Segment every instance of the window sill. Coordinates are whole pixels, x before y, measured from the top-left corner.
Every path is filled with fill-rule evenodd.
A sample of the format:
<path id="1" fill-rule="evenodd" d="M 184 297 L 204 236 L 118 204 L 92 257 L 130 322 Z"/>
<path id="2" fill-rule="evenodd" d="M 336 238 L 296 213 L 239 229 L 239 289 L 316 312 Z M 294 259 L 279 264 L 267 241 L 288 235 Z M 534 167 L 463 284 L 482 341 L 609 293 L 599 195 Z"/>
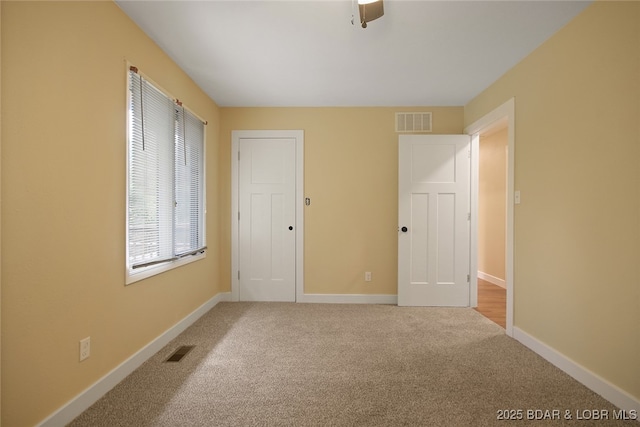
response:
<path id="1" fill-rule="evenodd" d="M 129 285 L 142 280 L 182 266 L 206 258 L 206 250 L 202 253 L 185 257 L 175 261 L 169 261 L 165 263 L 147 267 L 141 268 L 135 271 L 127 269 L 125 281 L 125 285 Z"/>

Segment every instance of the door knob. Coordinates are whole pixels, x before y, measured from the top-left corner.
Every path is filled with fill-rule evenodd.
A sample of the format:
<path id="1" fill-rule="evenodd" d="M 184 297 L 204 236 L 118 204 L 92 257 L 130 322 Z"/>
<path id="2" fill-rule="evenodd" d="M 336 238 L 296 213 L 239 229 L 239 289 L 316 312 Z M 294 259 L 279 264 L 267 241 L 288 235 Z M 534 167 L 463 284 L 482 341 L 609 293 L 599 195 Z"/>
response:
<path id="1" fill-rule="evenodd" d="M 408 230 L 409 229 L 405 226 L 404 225 L 401 229 L 402 232 L 407 232 Z"/>
<path id="2" fill-rule="evenodd" d="M 293 226 L 289 226 L 288 228 L 289 230 L 293 230 Z"/>

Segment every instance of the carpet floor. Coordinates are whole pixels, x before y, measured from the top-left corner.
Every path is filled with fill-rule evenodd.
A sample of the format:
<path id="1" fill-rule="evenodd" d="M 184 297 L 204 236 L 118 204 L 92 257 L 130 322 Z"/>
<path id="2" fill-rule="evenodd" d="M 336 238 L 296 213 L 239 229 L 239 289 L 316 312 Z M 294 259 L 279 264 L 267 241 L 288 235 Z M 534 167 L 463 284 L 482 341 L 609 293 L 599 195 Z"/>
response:
<path id="1" fill-rule="evenodd" d="M 505 334 L 504 330 L 472 309 L 460 308 L 409 308 L 393 306 L 274 303 L 220 303 L 211 310 L 72 422 L 70 426 L 395 426 L 589 425 L 638 426 L 637 422 L 614 420 L 617 408 Z M 196 346 L 179 362 L 164 361 L 181 345 Z M 593 420 L 594 409 L 608 415 L 609 420 Z"/>

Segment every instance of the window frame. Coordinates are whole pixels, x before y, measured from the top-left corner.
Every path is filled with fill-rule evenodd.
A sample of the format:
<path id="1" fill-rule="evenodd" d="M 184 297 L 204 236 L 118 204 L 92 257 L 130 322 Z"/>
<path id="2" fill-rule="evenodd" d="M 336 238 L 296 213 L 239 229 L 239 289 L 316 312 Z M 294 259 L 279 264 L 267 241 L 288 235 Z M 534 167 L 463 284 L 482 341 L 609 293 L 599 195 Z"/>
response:
<path id="1" fill-rule="evenodd" d="M 206 199 L 207 145 L 207 122 L 163 88 L 127 60 L 126 65 L 126 136 L 125 140 L 126 146 L 126 183 L 125 210 L 126 214 L 125 223 L 125 286 L 136 282 L 191 263 L 206 258 L 207 247 L 206 243 L 207 203 Z M 131 72 L 135 67 L 135 74 L 140 76 L 178 106 L 188 112 L 203 123 L 202 168 L 202 200 L 201 204 L 202 212 L 202 250 L 190 255 L 181 256 L 176 259 L 170 259 L 164 262 L 147 266 L 133 268 L 130 262 L 129 221 L 130 210 L 129 206 L 131 171 L 129 167 L 132 153 L 130 147 L 132 123 L 132 118 L 130 110 L 131 102 Z M 175 224 L 172 232 L 174 236 L 176 232 Z M 174 139 L 174 149 L 178 140 Z M 172 169 L 175 175 L 175 163 Z"/>

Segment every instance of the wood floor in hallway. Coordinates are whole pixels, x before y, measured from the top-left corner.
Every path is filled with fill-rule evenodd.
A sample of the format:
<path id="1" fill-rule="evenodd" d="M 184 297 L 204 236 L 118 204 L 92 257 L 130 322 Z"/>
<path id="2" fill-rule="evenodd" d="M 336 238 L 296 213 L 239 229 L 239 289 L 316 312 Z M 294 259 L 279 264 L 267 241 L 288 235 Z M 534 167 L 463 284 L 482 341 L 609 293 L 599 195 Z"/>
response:
<path id="1" fill-rule="evenodd" d="M 506 289 L 491 283 L 482 279 L 478 279 L 478 306 L 476 310 L 497 324 L 506 329 Z"/>

